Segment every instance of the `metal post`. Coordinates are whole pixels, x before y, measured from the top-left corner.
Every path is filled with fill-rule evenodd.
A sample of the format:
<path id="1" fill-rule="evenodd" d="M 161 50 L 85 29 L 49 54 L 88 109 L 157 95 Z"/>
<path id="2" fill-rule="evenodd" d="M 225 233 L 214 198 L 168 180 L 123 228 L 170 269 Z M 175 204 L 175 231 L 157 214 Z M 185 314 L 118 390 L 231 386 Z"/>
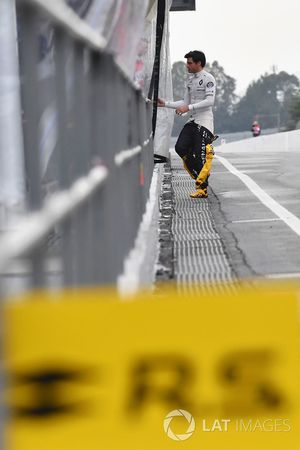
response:
<path id="1" fill-rule="evenodd" d="M 69 39 L 64 31 L 57 26 L 54 31 L 55 62 L 56 98 L 56 105 L 58 120 L 58 142 L 59 164 L 59 185 L 62 190 L 70 187 L 71 175 L 70 161 L 72 161 L 70 149 L 71 148 L 70 133 L 68 126 L 69 117 L 67 97 L 66 64 L 68 56 L 68 49 L 73 49 L 70 45 L 68 47 Z M 67 220 L 61 227 L 62 239 L 63 282 L 63 284 L 68 286 L 72 284 L 73 280 L 72 233 L 71 221 Z"/>
<path id="2" fill-rule="evenodd" d="M 55 53 L 54 51 L 55 59 L 55 64 L 56 68 L 55 72 L 56 88 L 56 102 L 58 130 L 58 142 L 59 164 L 59 185 L 61 189 L 67 189 L 70 185 L 70 157 L 68 135 L 67 131 L 68 127 L 67 98 L 67 94 L 66 71 L 65 67 L 68 55 L 67 48 L 67 44 L 68 40 L 65 32 L 58 27 L 54 31 Z"/>
<path id="3" fill-rule="evenodd" d="M 24 177 L 24 166 L 21 115 L 19 68 L 18 62 L 16 21 L 15 0 L 0 0 L 0 46 L 1 50 L 0 55 L 0 214 L 3 212 L 5 217 L 0 218 L 0 228 L 8 228 L 14 225 L 19 213 L 23 212 L 25 196 Z"/>
<path id="4" fill-rule="evenodd" d="M 276 92 L 276 96 L 278 103 L 277 123 L 278 132 L 280 132 L 281 123 L 280 122 L 280 115 L 281 107 L 284 101 L 285 94 L 283 90 L 277 90 Z"/>
<path id="5" fill-rule="evenodd" d="M 75 74 L 74 79 L 74 139 L 74 147 L 73 158 L 75 165 L 74 177 L 77 178 L 87 173 L 88 168 L 90 161 L 90 147 L 88 129 L 87 87 L 86 84 L 87 80 L 86 65 L 86 53 L 84 45 L 79 42 L 75 42 L 74 53 L 74 70 Z M 88 208 L 85 204 L 74 214 L 73 219 L 74 245 L 73 249 L 74 267 L 74 280 L 76 285 L 88 284 L 90 267 L 90 256 L 88 252 L 87 240 L 89 239 L 89 225 Z"/>
<path id="6" fill-rule="evenodd" d="M 37 23 L 37 19 L 34 9 L 26 5 L 22 5 L 21 12 L 22 23 L 20 44 L 22 79 L 22 95 L 24 115 L 24 135 L 26 172 L 28 184 L 28 205 L 30 210 L 39 210 L 42 202 L 40 164 L 40 158 L 38 138 L 39 123 L 38 96 L 37 90 L 39 85 L 37 72 L 38 56 Z"/>
<path id="7" fill-rule="evenodd" d="M 121 149 L 117 147 L 119 129 L 118 128 L 119 121 L 128 119 L 119 116 L 119 110 L 115 106 L 117 101 L 115 89 L 116 67 L 112 56 L 107 54 L 102 54 L 100 63 L 101 67 L 98 83 L 99 95 L 102 99 L 99 110 L 99 132 L 101 132 L 101 141 L 100 156 L 110 171 L 110 175 L 99 196 L 102 207 L 98 217 L 99 221 L 98 224 L 101 228 L 104 239 L 101 246 L 102 259 L 105 264 L 103 268 L 103 281 L 105 284 L 114 283 L 116 276 L 120 273 L 119 266 L 119 242 L 122 237 L 118 212 L 120 208 L 120 184 L 116 176 L 117 172 L 114 162 L 114 156 Z"/>
<path id="8" fill-rule="evenodd" d="M 27 5 L 22 5 L 21 9 L 22 27 L 22 31 L 20 43 L 20 49 L 22 65 L 22 73 L 23 77 L 22 84 L 22 96 L 24 112 L 24 126 L 25 163 L 28 186 L 28 204 L 29 210 L 34 211 L 39 210 L 42 205 L 41 174 L 40 167 L 40 158 L 38 138 L 39 123 L 38 96 L 38 76 L 37 72 L 38 56 L 37 25 L 37 18 L 35 10 Z M 41 287 L 44 283 L 43 259 L 44 255 L 44 247 L 38 247 L 30 256 L 32 267 L 32 287 Z"/>

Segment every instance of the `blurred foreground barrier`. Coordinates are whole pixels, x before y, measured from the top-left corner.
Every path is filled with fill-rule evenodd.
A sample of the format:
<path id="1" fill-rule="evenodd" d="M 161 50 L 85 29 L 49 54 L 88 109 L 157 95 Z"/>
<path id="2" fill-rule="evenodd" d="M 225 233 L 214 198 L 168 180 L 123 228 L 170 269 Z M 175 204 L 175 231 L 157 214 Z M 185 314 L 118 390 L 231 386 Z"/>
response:
<path id="1" fill-rule="evenodd" d="M 86 290 L 57 294 L 35 293 L 27 297 L 25 302 L 16 302 L 5 307 L 5 363 L 8 385 L 9 422 L 6 427 L 6 441 L 10 450 L 84 450 L 102 449 L 117 450 L 190 449 L 223 450 L 294 450 L 298 449 L 300 420 L 299 327 L 297 304 L 297 289 L 276 284 L 271 287 L 241 290 L 234 296 L 227 294 L 202 299 L 189 297 L 170 289 L 155 295 L 145 294 L 126 302 L 120 302 L 115 293 L 107 290 Z"/>
<path id="2" fill-rule="evenodd" d="M 18 50 L 20 57 L 20 84 L 22 101 L 27 212 L 23 220 L 15 224 L 12 231 L 0 236 L 0 277 L 3 273 L 3 283 L 1 294 L 14 291 L 16 285 L 23 289 L 52 286 L 68 286 L 106 284 L 113 284 L 124 271 L 124 263 L 135 243 L 139 228 L 146 210 L 153 173 L 153 151 L 151 126 L 152 106 L 143 96 L 141 92 L 116 63 L 113 55 L 107 51 L 106 40 L 79 18 L 63 0 L 18 0 L 16 4 L 18 23 Z"/>

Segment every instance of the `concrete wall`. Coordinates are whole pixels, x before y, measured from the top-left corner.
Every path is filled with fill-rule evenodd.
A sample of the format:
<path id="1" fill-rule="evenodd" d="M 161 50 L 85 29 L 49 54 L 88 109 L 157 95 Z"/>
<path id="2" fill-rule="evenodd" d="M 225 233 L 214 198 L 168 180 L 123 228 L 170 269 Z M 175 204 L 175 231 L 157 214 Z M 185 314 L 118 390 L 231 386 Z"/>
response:
<path id="1" fill-rule="evenodd" d="M 217 152 L 222 151 L 235 151 L 264 150 L 274 150 L 274 148 L 280 148 L 284 151 L 299 150 L 300 152 L 300 130 L 294 130 L 294 131 L 278 133 L 265 136 L 253 137 L 239 141 L 222 144 L 217 147 Z"/>

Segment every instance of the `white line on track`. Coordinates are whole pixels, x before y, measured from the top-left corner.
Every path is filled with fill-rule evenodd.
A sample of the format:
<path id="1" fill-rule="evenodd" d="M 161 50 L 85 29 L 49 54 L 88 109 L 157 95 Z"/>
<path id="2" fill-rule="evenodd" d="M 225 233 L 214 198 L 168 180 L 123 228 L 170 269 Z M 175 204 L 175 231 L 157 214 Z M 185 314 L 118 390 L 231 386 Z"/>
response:
<path id="1" fill-rule="evenodd" d="M 299 237 L 300 235 L 300 219 L 293 214 L 284 207 L 277 202 L 270 196 L 256 183 L 247 175 L 237 169 L 224 157 L 216 156 L 216 157 L 229 171 L 240 179 L 258 199 L 276 215 L 290 227 Z"/>
<path id="2" fill-rule="evenodd" d="M 237 220 L 230 222 L 233 223 L 249 223 L 254 222 L 252 223 L 261 222 L 266 222 L 281 221 L 281 219 L 279 218 L 267 218 L 265 219 L 253 219 Z"/>
<path id="3" fill-rule="evenodd" d="M 284 273 L 272 274 L 266 275 L 266 278 L 274 279 L 289 278 L 300 278 L 300 273 L 298 272 L 294 272 L 296 273 Z"/>

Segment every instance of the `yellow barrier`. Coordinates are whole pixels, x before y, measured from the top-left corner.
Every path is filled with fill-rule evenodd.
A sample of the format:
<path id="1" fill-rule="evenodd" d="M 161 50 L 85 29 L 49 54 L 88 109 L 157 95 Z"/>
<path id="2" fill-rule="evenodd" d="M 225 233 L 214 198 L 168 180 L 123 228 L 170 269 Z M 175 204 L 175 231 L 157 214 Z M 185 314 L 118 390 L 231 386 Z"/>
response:
<path id="1" fill-rule="evenodd" d="M 297 290 L 284 288 L 273 291 L 269 289 L 241 290 L 235 295 L 206 296 L 202 298 L 191 298 L 168 288 L 160 295 L 142 294 L 133 301 L 121 302 L 111 291 L 85 290 L 73 294 L 66 292 L 54 297 L 48 293 L 35 293 L 24 301 L 7 305 L 5 312 L 6 335 L 5 344 L 5 361 L 9 384 L 7 395 L 11 418 L 6 428 L 6 439 L 9 450 L 168 450 L 173 448 L 192 450 L 296 450 L 299 444 L 300 404 L 299 341 L 297 307 Z"/>

